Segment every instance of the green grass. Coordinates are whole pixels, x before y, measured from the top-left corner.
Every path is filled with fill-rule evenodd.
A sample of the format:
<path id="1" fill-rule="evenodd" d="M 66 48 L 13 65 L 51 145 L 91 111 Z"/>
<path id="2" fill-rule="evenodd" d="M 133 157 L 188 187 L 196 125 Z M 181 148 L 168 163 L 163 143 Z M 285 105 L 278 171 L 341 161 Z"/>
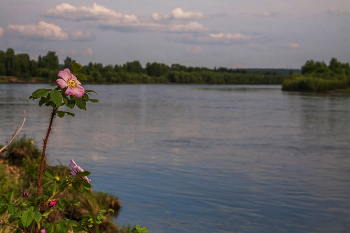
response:
<path id="1" fill-rule="evenodd" d="M 22 199 L 23 192 L 26 191 L 31 195 L 37 194 L 36 185 L 38 177 L 38 172 L 40 164 L 41 155 L 41 151 L 36 145 L 31 138 L 27 138 L 25 135 L 13 142 L 6 148 L 0 161 L 0 202 L 8 202 Z M 115 212 L 111 215 L 107 215 L 107 217 L 99 227 L 100 232 L 113 233 L 111 232 L 122 233 L 127 233 L 131 232 L 130 226 L 126 226 L 120 227 L 113 221 L 113 217 L 117 217 L 119 213 L 121 206 L 119 199 L 115 196 L 101 191 L 93 191 L 89 194 L 83 194 L 78 193 L 72 188 L 68 188 L 64 192 L 59 194 L 58 198 L 68 198 L 74 200 L 78 200 L 82 203 L 77 206 L 69 206 L 64 213 L 60 212 L 57 208 L 53 214 L 54 220 L 59 220 L 63 218 L 73 219 L 78 221 L 82 219 L 82 216 L 88 212 L 88 205 L 91 205 L 93 210 L 96 211 L 102 209 L 113 209 Z M 70 175 L 70 171 L 67 166 L 61 165 L 52 166 L 48 165 L 54 172 L 56 176 L 62 179 Z M 44 176 L 42 178 L 42 184 L 48 183 L 50 180 Z M 11 167 L 14 172 L 10 172 Z M 1 233 L 4 229 L 0 229 Z"/>
<path id="2" fill-rule="evenodd" d="M 342 90 L 344 91 L 350 88 L 350 77 L 348 76 L 335 76 L 332 78 L 328 77 L 328 78 L 314 76 L 310 76 L 294 74 L 284 81 L 282 85 L 282 90 L 303 91 L 311 91 L 316 92 L 329 91 Z"/>

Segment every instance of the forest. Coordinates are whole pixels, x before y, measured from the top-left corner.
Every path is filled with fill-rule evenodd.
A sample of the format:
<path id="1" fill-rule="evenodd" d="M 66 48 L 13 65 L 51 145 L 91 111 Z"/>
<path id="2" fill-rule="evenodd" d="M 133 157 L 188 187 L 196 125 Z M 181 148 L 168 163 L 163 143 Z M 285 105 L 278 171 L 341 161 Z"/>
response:
<path id="1" fill-rule="evenodd" d="M 87 76 L 88 81 L 84 83 L 95 83 L 99 84 L 106 83 L 121 83 L 134 84 L 138 83 L 153 84 L 280 84 L 295 70 L 281 69 L 236 69 L 221 67 L 211 69 L 204 67 L 188 67 L 183 65 L 177 64 L 168 65 L 156 62 L 148 63 L 143 68 L 139 61 L 131 61 L 124 64 L 107 65 L 105 66 L 101 63 L 94 63 L 90 62 L 88 65 L 84 65 L 81 71 Z M 39 55 L 37 60 L 31 59 L 28 54 L 22 53 L 16 54 L 12 48 L 9 48 L 5 51 L 0 50 L 0 76 L 15 77 L 22 82 L 54 82 L 60 69 L 70 68 L 75 61 L 70 57 L 66 57 L 62 64 L 59 63 L 59 59 L 55 51 L 48 51 L 46 55 Z"/>
<path id="2" fill-rule="evenodd" d="M 285 79 L 282 85 L 282 90 L 308 91 L 312 91 L 316 92 L 321 91 L 329 91 L 340 90 L 347 91 L 350 87 L 350 67 L 349 63 L 343 63 L 339 62 L 336 58 L 332 58 L 328 65 L 324 62 L 309 60 L 301 67 L 301 74 L 292 73 L 289 78 Z"/>

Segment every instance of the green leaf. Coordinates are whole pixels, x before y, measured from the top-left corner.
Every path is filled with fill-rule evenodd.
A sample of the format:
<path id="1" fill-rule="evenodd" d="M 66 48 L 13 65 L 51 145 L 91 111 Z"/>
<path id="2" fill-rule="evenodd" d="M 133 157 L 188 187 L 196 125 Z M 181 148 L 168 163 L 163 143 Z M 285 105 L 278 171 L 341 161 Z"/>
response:
<path id="1" fill-rule="evenodd" d="M 31 224 L 33 220 L 34 214 L 32 211 L 27 211 L 23 212 L 21 219 L 22 223 L 24 227 L 28 227 Z"/>
<path id="2" fill-rule="evenodd" d="M 81 70 L 82 68 L 82 66 L 78 63 L 73 63 L 72 66 L 74 72 L 77 71 Z"/>
<path id="3" fill-rule="evenodd" d="M 52 175 L 53 176 L 55 176 L 55 174 L 53 170 L 47 167 L 44 167 L 46 171 Z"/>
<path id="4" fill-rule="evenodd" d="M 67 107 L 71 109 L 73 109 L 75 105 L 75 100 L 68 100 L 68 104 L 66 104 Z"/>
<path id="5" fill-rule="evenodd" d="M 69 226 L 74 227 L 74 226 L 78 226 L 78 222 L 74 220 L 70 220 L 69 225 Z"/>
<path id="6" fill-rule="evenodd" d="M 38 89 L 32 93 L 32 97 L 37 98 L 44 97 L 48 95 L 50 91 L 51 90 L 47 89 L 41 88 L 42 89 Z"/>
<path id="7" fill-rule="evenodd" d="M 75 205 L 79 205 L 80 203 L 80 201 L 74 201 L 73 204 Z"/>
<path id="8" fill-rule="evenodd" d="M 24 227 L 21 219 L 18 219 L 17 222 L 18 226 L 23 229 Z"/>
<path id="9" fill-rule="evenodd" d="M 66 202 L 63 200 L 59 200 L 58 203 L 59 206 L 61 211 L 63 211 L 64 210 L 66 206 Z"/>
<path id="10" fill-rule="evenodd" d="M 19 211 L 10 216 L 9 220 L 8 218 L 9 223 L 12 223 L 22 212 L 23 211 Z"/>
<path id="11" fill-rule="evenodd" d="M 54 225 L 50 223 L 51 224 L 47 224 L 49 225 L 46 227 L 46 233 L 53 233 L 54 231 Z"/>
<path id="12" fill-rule="evenodd" d="M 76 102 L 77 107 L 81 109 L 86 110 L 86 102 L 84 100 L 80 99 L 76 99 L 75 104 Z"/>
<path id="13" fill-rule="evenodd" d="M 96 99 L 90 99 L 88 100 L 94 103 L 98 103 L 100 101 Z"/>
<path id="14" fill-rule="evenodd" d="M 92 92 L 96 94 L 97 96 L 97 93 L 93 90 L 85 90 L 85 93 L 90 94 L 90 92 Z"/>
<path id="15" fill-rule="evenodd" d="M 65 114 L 65 112 L 63 111 L 58 111 L 57 114 L 60 118 L 63 118 Z"/>
<path id="16" fill-rule="evenodd" d="M 50 96 L 52 100 L 56 105 L 58 108 L 62 103 L 62 95 L 59 91 L 55 90 L 53 90 L 50 92 Z"/>
<path id="17" fill-rule="evenodd" d="M 66 114 L 74 117 L 76 115 L 73 113 L 69 112 L 65 112 Z"/>
<path id="18" fill-rule="evenodd" d="M 83 180 L 83 187 L 89 189 L 92 187 L 90 183 L 89 183 L 85 180 Z"/>
<path id="19" fill-rule="evenodd" d="M 85 92 L 81 98 L 82 99 L 86 102 L 89 100 L 89 97 Z"/>
<path id="20" fill-rule="evenodd" d="M 44 175 L 49 178 L 54 179 L 56 178 L 49 173 L 50 172 L 44 171 Z"/>
<path id="21" fill-rule="evenodd" d="M 60 223 L 56 225 L 56 229 L 58 233 L 66 233 L 66 229 L 67 230 L 63 223 Z"/>
<path id="22" fill-rule="evenodd" d="M 76 76 L 78 79 L 83 80 L 87 80 L 86 76 L 83 74 L 79 72 L 72 72 L 72 74 Z"/>
<path id="23" fill-rule="evenodd" d="M 148 229 L 146 227 L 140 228 L 139 224 L 138 226 L 137 224 L 132 231 L 132 233 L 144 233 L 148 232 Z"/>
<path id="24" fill-rule="evenodd" d="M 7 204 L 5 203 L 0 203 L 0 208 L 1 208 Z"/>
<path id="25" fill-rule="evenodd" d="M 41 97 L 40 101 L 39 102 L 39 106 L 42 106 L 44 103 L 45 105 L 46 99 L 45 97 Z"/>
<path id="26" fill-rule="evenodd" d="M 68 106 L 69 102 L 69 99 L 64 95 L 62 95 L 63 99 L 65 105 Z"/>
<path id="27" fill-rule="evenodd" d="M 114 213 L 114 210 L 113 209 L 109 209 L 108 212 L 110 212 Z"/>
<path id="28" fill-rule="evenodd" d="M 8 210 L 10 214 L 14 214 L 14 212 L 15 212 L 17 208 L 16 209 L 15 205 L 11 204 L 13 205 L 8 205 Z"/>
<path id="29" fill-rule="evenodd" d="M 38 212 L 34 212 L 34 218 L 37 223 L 41 223 L 40 222 L 42 218 L 42 214 Z"/>
<path id="30" fill-rule="evenodd" d="M 77 173 L 77 177 L 81 177 L 88 176 L 92 173 L 88 171 L 83 171 L 85 172 L 81 172 Z"/>
<path id="31" fill-rule="evenodd" d="M 1 208 L 0 209 L 0 215 L 5 214 L 7 210 L 7 205 L 6 205 Z"/>

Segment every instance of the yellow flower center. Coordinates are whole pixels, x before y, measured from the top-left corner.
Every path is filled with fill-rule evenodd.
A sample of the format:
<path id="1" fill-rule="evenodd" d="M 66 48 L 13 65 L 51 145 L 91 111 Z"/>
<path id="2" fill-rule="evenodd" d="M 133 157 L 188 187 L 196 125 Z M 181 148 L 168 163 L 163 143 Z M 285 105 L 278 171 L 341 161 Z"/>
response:
<path id="1" fill-rule="evenodd" d="M 56 176 L 56 179 L 59 180 L 59 178 L 60 177 Z"/>
<path id="2" fill-rule="evenodd" d="M 70 87 L 74 87 L 78 86 L 78 84 L 74 79 L 73 81 L 72 77 L 70 77 L 67 82 L 68 86 Z"/>

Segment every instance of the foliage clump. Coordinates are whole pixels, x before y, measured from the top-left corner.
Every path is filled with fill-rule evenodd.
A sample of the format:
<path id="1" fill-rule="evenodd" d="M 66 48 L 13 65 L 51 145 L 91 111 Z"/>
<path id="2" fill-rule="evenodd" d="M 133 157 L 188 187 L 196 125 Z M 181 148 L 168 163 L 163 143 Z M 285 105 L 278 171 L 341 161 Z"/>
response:
<path id="1" fill-rule="evenodd" d="M 33 185 L 38 176 L 38 160 L 40 159 L 41 151 L 36 145 L 32 139 L 28 138 L 24 135 L 19 139 L 14 141 L 4 152 L 4 156 L 0 161 L 0 203 L 9 202 L 15 203 L 23 200 L 23 193 L 26 192 L 30 195 L 36 192 Z M 99 231 L 108 233 L 111 232 L 131 232 L 131 229 L 121 228 L 114 222 L 112 217 L 117 217 L 121 208 L 121 205 L 118 197 L 112 195 L 101 191 L 92 191 L 88 193 L 81 194 L 75 191 L 71 188 L 64 191 L 57 195 L 57 199 L 64 200 L 64 199 L 75 200 L 79 199 L 82 200 L 79 205 L 67 205 L 65 211 L 60 211 L 61 206 L 54 207 L 51 216 L 53 222 L 65 219 L 69 219 L 80 222 L 89 211 L 90 206 L 96 213 L 98 209 L 111 209 L 115 212 L 101 221 L 103 222 L 99 227 Z M 57 179 L 62 180 L 71 173 L 68 167 L 61 164 L 54 166 L 46 166 L 55 173 Z M 43 183 L 46 184 L 51 180 L 47 177 L 43 177 Z M 48 207 L 43 206 L 40 211 L 46 211 Z M 16 167 L 15 172 L 10 172 L 12 167 Z M 1 216 L 6 218 L 11 215 Z M 3 225 L 3 230 L 7 227 Z"/>
<path id="2" fill-rule="evenodd" d="M 310 91 L 317 92 L 322 91 L 345 90 L 350 89 L 350 67 L 349 63 L 344 63 L 338 62 L 336 58 L 332 58 L 328 66 L 323 62 L 316 61 L 310 60 L 305 63 L 301 70 L 302 74 L 298 74 L 294 73 L 290 75 L 290 77 L 283 82 L 282 87 L 283 90 L 306 91 Z"/>

